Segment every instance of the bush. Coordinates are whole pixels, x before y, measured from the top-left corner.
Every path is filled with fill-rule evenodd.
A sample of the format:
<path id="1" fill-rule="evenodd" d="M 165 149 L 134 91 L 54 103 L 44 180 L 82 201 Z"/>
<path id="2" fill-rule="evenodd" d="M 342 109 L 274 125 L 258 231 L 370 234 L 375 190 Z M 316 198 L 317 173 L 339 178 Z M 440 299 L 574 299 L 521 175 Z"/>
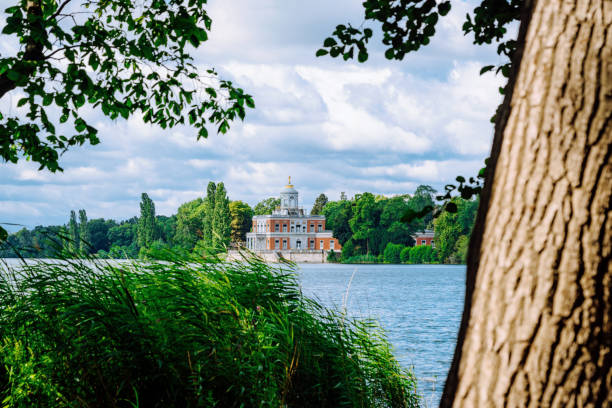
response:
<path id="1" fill-rule="evenodd" d="M 406 247 L 401 251 L 400 255 L 400 259 L 402 263 L 409 263 L 411 247 Z"/>
<path id="2" fill-rule="evenodd" d="M 354 252 L 355 248 L 354 243 L 351 239 L 345 242 L 345 243 L 342 247 L 341 253 L 342 255 L 342 259 L 344 260 L 348 259 L 354 255 Z"/>
<path id="3" fill-rule="evenodd" d="M 343 406 L 378 407 L 417 407 L 414 376 L 400 367 L 381 331 L 372 322 L 350 319 L 303 297 L 293 270 L 273 268 L 257 260 L 247 260 L 242 263 L 206 263 L 198 259 L 169 258 L 164 262 L 109 262 L 94 260 L 67 259 L 53 263 L 41 262 L 0 270 L 0 323 L 0 390 L 3 407 L 236 407 L 240 406 L 333 407 Z"/>
<path id="4" fill-rule="evenodd" d="M 378 263 L 378 257 L 370 254 L 366 255 L 356 255 L 342 261 L 343 263 L 347 263 L 351 264 L 355 263 L 364 264 L 371 264 Z"/>
<path id="5" fill-rule="evenodd" d="M 386 263 L 399 264 L 401 261 L 400 255 L 402 251 L 405 247 L 403 245 L 399 244 L 388 243 L 384 250 L 383 255 L 385 264 Z"/>
<path id="6" fill-rule="evenodd" d="M 335 263 L 339 262 L 340 258 L 335 251 L 331 250 L 329 252 L 328 250 L 327 260 L 328 261 L 326 262 Z"/>

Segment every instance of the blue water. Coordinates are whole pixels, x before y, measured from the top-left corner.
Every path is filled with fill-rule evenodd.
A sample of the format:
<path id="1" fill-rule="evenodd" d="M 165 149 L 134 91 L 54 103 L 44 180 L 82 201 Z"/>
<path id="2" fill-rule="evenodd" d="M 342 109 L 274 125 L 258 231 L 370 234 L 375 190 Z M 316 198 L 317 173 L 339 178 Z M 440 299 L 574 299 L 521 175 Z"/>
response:
<path id="1" fill-rule="evenodd" d="M 423 396 L 423 407 L 437 406 L 452 359 L 464 301 L 465 277 L 465 266 L 445 265 L 356 265 L 300 264 L 300 279 L 303 292 L 328 306 L 343 307 L 343 301 L 351 276 L 355 273 L 349 289 L 346 304 L 347 311 L 351 316 L 376 318 L 386 331 L 395 355 L 403 366 L 412 368 L 418 380 L 419 393 Z"/>

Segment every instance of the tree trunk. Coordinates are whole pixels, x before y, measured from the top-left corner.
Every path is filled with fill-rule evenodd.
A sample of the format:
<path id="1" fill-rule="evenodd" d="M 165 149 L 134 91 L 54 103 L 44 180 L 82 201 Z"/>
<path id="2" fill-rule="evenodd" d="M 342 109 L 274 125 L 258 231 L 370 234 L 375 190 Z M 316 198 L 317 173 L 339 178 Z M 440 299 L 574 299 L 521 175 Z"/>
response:
<path id="1" fill-rule="evenodd" d="M 483 192 L 468 259 L 465 308 L 454 358 L 440 406 L 480 407 L 484 406 L 539 407 L 612 407 L 612 101 L 612 0 L 549 1 L 526 2 L 518 38 L 519 46 L 505 101 L 498 114 L 490 164 L 491 169 Z"/>

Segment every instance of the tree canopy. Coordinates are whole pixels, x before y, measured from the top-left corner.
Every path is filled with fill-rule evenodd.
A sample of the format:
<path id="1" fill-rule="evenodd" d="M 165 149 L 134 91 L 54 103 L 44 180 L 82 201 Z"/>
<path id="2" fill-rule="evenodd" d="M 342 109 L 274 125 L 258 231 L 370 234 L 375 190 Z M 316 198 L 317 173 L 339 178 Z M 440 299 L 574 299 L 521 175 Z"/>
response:
<path id="1" fill-rule="evenodd" d="M 0 113 L 0 157 L 5 161 L 14 163 L 25 157 L 52 171 L 61 170 L 59 156 L 72 146 L 99 143 L 98 131 L 87 119 L 86 113 L 92 109 L 113 120 L 139 114 L 144 122 L 165 128 L 188 123 L 197 130 L 197 139 L 208 136 L 208 124 L 214 124 L 221 133 L 227 132 L 231 120 L 244 118 L 246 107 L 254 108 L 253 98 L 229 81 L 221 79 L 212 68 L 202 72 L 194 64 L 190 49 L 198 47 L 207 40 L 212 22 L 206 10 L 207 0 L 103 0 L 12 0 L 14 5 L 6 9 L 7 18 L 0 38 L 20 45 L 16 55 L 0 57 L 0 98 L 16 88 L 25 95 L 16 104 L 26 112 L 25 116 Z"/>

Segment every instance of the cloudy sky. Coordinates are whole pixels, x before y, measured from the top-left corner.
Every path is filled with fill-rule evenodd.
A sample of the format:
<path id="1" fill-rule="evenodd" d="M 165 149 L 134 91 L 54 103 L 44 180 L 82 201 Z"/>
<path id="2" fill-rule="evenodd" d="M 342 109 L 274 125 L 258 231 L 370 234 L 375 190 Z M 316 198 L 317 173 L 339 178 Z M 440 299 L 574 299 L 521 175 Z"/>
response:
<path id="1" fill-rule="evenodd" d="M 410 193 L 420 184 L 429 184 L 439 189 L 459 174 L 474 175 L 489 152 L 492 130 L 489 120 L 500 100 L 497 90 L 504 80 L 490 73 L 479 76 L 481 66 L 501 62 L 493 47 L 476 47 L 460 32 L 464 17 L 475 2 L 454 1 L 451 13 L 438 24 L 437 35 L 429 46 L 399 62 L 390 62 L 382 57 L 383 47 L 373 44 L 369 61 L 362 64 L 313 55 L 337 24 L 351 22 L 359 26 L 364 18 L 360 0 L 257 0 L 211 0 L 209 10 L 213 23 L 210 40 L 194 53 L 198 65 L 215 68 L 223 78 L 232 80 L 255 98 L 256 110 L 250 110 L 244 123 L 235 122 L 227 135 L 210 134 L 209 139 L 196 141 L 194 129 L 186 127 L 164 130 L 144 124 L 138 117 L 110 122 L 98 114 L 92 122 L 100 131 L 101 144 L 73 149 L 60 158 L 64 173 L 39 172 L 36 165 L 23 161 L 17 165 L 0 163 L 0 222 L 18 223 L 29 226 L 66 223 L 70 209 L 86 208 L 89 218 L 125 219 L 138 214 L 140 194 L 145 191 L 154 199 L 158 214 L 171 215 L 181 203 L 201 196 L 209 180 L 225 182 L 231 200 L 243 200 L 252 205 L 269 196 L 276 196 L 290 175 L 301 196 L 302 204 L 309 209 L 318 193 L 324 192 L 334 201 L 344 190 L 349 196 L 364 191 L 388 195 Z M 15 92 L 0 99 L 0 111 L 14 110 L 18 97 Z M 14 55 L 14 47 L 0 36 L 0 55 Z"/>

